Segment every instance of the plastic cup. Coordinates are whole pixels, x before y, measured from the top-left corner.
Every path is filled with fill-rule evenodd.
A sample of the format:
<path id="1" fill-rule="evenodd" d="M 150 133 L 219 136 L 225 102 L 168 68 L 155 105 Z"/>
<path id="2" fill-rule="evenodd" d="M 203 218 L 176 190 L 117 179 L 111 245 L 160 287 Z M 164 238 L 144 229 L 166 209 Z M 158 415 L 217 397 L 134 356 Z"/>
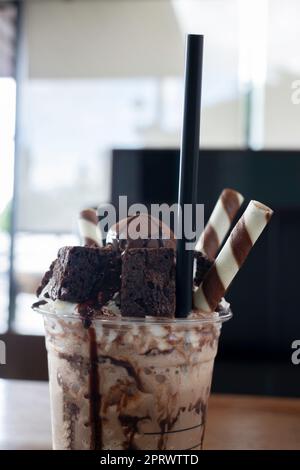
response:
<path id="1" fill-rule="evenodd" d="M 90 327 L 86 328 L 78 316 L 38 310 L 44 317 L 48 358 L 52 424 L 53 448 L 75 450 L 174 450 L 202 449 L 213 368 L 222 324 L 232 316 L 230 311 L 197 319 L 98 319 L 92 320 Z"/>

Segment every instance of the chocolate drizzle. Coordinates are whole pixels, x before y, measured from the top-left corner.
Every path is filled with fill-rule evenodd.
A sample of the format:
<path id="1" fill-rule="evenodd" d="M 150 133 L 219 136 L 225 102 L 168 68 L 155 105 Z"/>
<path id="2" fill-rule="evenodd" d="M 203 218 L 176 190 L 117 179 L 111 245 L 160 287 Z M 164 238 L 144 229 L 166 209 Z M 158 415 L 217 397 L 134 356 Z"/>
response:
<path id="1" fill-rule="evenodd" d="M 189 412 L 195 411 L 201 418 L 201 423 L 189 428 L 173 430 L 174 426 L 178 420 L 180 414 L 186 411 L 186 407 L 180 407 L 176 415 L 172 417 L 168 416 L 160 421 L 159 424 L 161 432 L 160 433 L 160 437 L 158 441 L 158 450 L 165 450 L 167 444 L 166 440 L 168 434 L 172 433 L 183 432 L 188 431 L 192 429 L 200 428 L 201 435 L 201 439 L 200 443 L 193 447 L 202 447 L 204 437 L 204 433 L 206 418 L 206 405 L 200 397 L 194 404 L 190 404 L 187 410 Z M 145 433 L 148 434 L 156 434 L 154 433 Z"/>
<path id="2" fill-rule="evenodd" d="M 196 413 L 200 415 L 201 413 L 202 418 L 206 416 L 205 415 L 206 407 L 200 397 L 193 406 L 191 403 L 188 409 L 189 413 L 190 412 L 194 410 L 195 410 Z"/>
<path id="3" fill-rule="evenodd" d="M 174 417 L 168 416 L 160 421 L 159 425 L 161 430 L 161 434 L 158 443 L 158 449 L 160 450 L 164 450 L 166 445 L 165 440 L 166 433 L 167 433 L 172 430 L 178 419 L 180 414 L 186 410 L 186 407 L 180 407 L 177 413 Z"/>
<path id="4" fill-rule="evenodd" d="M 114 366 L 125 368 L 129 376 L 133 378 L 137 386 L 137 387 L 140 391 L 144 391 L 144 389 L 142 383 L 138 374 L 135 370 L 133 366 L 129 361 L 125 360 L 117 359 L 107 355 L 101 355 L 101 361 L 109 360 Z"/>
<path id="5" fill-rule="evenodd" d="M 174 351 L 174 347 L 163 350 L 158 349 L 160 348 L 154 347 L 156 348 L 151 348 L 147 350 L 144 354 L 146 356 L 150 356 L 165 355 L 170 354 Z"/>
<path id="6" fill-rule="evenodd" d="M 201 435 L 200 448 L 202 449 L 205 431 L 205 427 L 207 410 L 207 406 L 205 402 L 202 401 L 204 400 L 199 399 L 195 404 L 189 407 L 189 411 L 195 410 L 197 414 L 199 414 L 201 417 L 202 432 Z"/>
<path id="7" fill-rule="evenodd" d="M 151 418 L 147 414 L 147 416 L 140 417 L 127 415 L 119 415 L 119 420 L 124 430 L 124 435 L 125 433 L 126 440 L 123 445 L 124 450 L 139 450 L 135 443 L 134 442 L 134 438 L 135 434 L 139 432 L 138 426 L 138 422 L 146 420 Z"/>
<path id="8" fill-rule="evenodd" d="M 99 374 L 98 369 L 98 359 L 96 337 L 95 330 L 93 327 L 89 327 L 88 331 L 89 335 L 90 345 L 90 360 L 89 383 L 89 395 L 90 413 L 91 435 L 90 450 L 102 450 L 102 425 L 100 413 L 101 407 L 100 382 Z"/>
<path id="9" fill-rule="evenodd" d="M 78 304 L 77 309 L 85 329 L 89 329 L 91 325 L 95 312 L 98 307 L 95 301 L 91 300 L 93 301 L 89 301 L 82 303 Z"/>

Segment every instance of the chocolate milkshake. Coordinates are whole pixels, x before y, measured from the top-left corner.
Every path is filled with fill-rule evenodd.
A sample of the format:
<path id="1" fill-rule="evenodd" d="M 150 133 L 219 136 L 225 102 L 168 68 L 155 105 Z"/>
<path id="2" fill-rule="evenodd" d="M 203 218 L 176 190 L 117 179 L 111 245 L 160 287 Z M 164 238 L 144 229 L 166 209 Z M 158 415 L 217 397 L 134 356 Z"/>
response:
<path id="1" fill-rule="evenodd" d="M 104 247 L 93 208 L 81 214 L 81 234 L 87 245 L 83 247 L 63 247 L 45 275 L 38 291 L 39 300 L 33 307 L 44 314 L 48 355 L 54 449 L 127 450 L 198 450 L 202 448 L 208 400 L 214 363 L 222 322 L 231 317 L 231 311 L 223 297 L 229 285 L 270 217 L 272 211 L 264 206 L 253 204 L 214 260 L 243 198 L 237 191 L 225 190 L 196 247 L 195 257 L 187 246 L 186 229 L 177 240 L 167 226 L 148 216 L 133 215 L 111 227 Z M 187 35 L 184 107 L 178 194 L 179 208 L 177 218 L 178 226 L 187 224 L 187 205 L 196 210 L 199 148 L 203 41 L 202 35 Z M 193 283 L 193 260 L 196 268 Z"/>
<path id="2" fill-rule="evenodd" d="M 44 315 L 48 355 L 54 449 L 132 449 L 153 450 L 176 449 L 202 449 L 208 400 L 213 368 L 222 322 L 231 317 L 229 305 L 223 300 L 213 316 L 194 310 L 187 319 L 175 319 L 175 255 L 176 241 L 171 230 L 149 216 L 140 216 L 141 228 L 139 238 L 131 239 L 128 228 L 136 219 L 131 217 L 113 227 L 107 235 L 107 246 L 63 247 L 45 275 L 38 293 L 40 299 L 34 307 Z M 196 253 L 195 287 L 212 264 L 205 255 Z"/>
<path id="3" fill-rule="evenodd" d="M 202 450 L 208 401 L 214 364 L 222 323 L 232 317 L 230 308 L 223 295 L 272 215 L 272 210 L 252 200 L 245 212 L 232 231 L 216 259 L 210 259 L 203 253 L 195 252 L 194 307 L 186 318 L 176 318 L 176 289 L 175 280 L 176 258 L 176 241 L 170 230 L 155 221 L 155 237 L 151 238 L 149 230 L 153 220 L 147 216 L 141 218 L 142 229 L 139 238 L 130 238 L 127 230 L 136 219 L 130 218 L 117 224 L 108 234 L 106 246 L 63 247 L 45 275 L 38 291 L 39 300 L 33 307 L 44 315 L 48 356 L 52 416 L 53 448 L 75 450 L 85 449 L 96 450 Z"/>
<path id="4" fill-rule="evenodd" d="M 135 320 L 113 319 L 109 320 L 93 319 L 89 328 L 85 328 L 80 319 L 55 313 L 44 313 L 48 355 L 52 410 L 53 444 L 54 449 L 105 449 L 158 450 L 171 449 L 182 450 L 202 448 L 206 417 L 206 411 L 214 363 L 222 321 L 230 317 L 229 311 L 221 316 L 217 315 L 214 321 L 196 319 L 184 321 L 169 321 L 145 319 Z"/>

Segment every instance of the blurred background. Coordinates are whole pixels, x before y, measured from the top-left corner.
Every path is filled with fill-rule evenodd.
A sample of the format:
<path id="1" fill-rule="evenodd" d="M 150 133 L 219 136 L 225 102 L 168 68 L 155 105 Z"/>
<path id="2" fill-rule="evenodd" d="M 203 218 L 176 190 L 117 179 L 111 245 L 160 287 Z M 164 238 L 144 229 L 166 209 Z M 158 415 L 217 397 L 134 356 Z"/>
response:
<path id="1" fill-rule="evenodd" d="M 78 243 L 77 214 L 83 207 L 116 201 L 119 194 L 127 194 L 130 202 L 171 202 L 177 199 L 178 152 L 181 132 L 185 33 L 189 32 L 205 34 L 205 44 L 198 202 L 205 203 L 206 219 L 222 189 L 230 185 L 249 198 L 261 200 L 275 209 L 276 214 L 227 296 L 233 306 L 235 317 L 224 329 L 213 385 L 213 391 L 300 396 L 299 370 L 291 362 L 291 341 L 300 338 L 300 315 L 297 296 L 298 281 L 300 221 L 300 106 L 292 97 L 300 86 L 299 31 L 300 2 L 295 0 L 65 0 L 25 0 L 21 1 L 0 1 L 0 336 L 7 344 L 7 364 L 0 367 L 0 378 L 47 379 L 42 319 L 31 311 L 35 288 L 61 245 Z"/>

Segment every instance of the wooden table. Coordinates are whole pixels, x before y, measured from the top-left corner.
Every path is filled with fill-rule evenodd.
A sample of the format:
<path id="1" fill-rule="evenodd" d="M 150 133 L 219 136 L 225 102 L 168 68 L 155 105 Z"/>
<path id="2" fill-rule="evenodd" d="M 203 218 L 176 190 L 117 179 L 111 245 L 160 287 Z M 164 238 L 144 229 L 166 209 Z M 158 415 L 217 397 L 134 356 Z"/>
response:
<path id="1" fill-rule="evenodd" d="M 265 398 L 248 396 L 218 395 L 213 395 L 209 401 L 208 423 L 205 441 L 205 449 L 300 449 L 300 399 Z M 5 380 L 0 380 L 0 449 L 51 449 L 51 444 L 48 383 Z"/>

